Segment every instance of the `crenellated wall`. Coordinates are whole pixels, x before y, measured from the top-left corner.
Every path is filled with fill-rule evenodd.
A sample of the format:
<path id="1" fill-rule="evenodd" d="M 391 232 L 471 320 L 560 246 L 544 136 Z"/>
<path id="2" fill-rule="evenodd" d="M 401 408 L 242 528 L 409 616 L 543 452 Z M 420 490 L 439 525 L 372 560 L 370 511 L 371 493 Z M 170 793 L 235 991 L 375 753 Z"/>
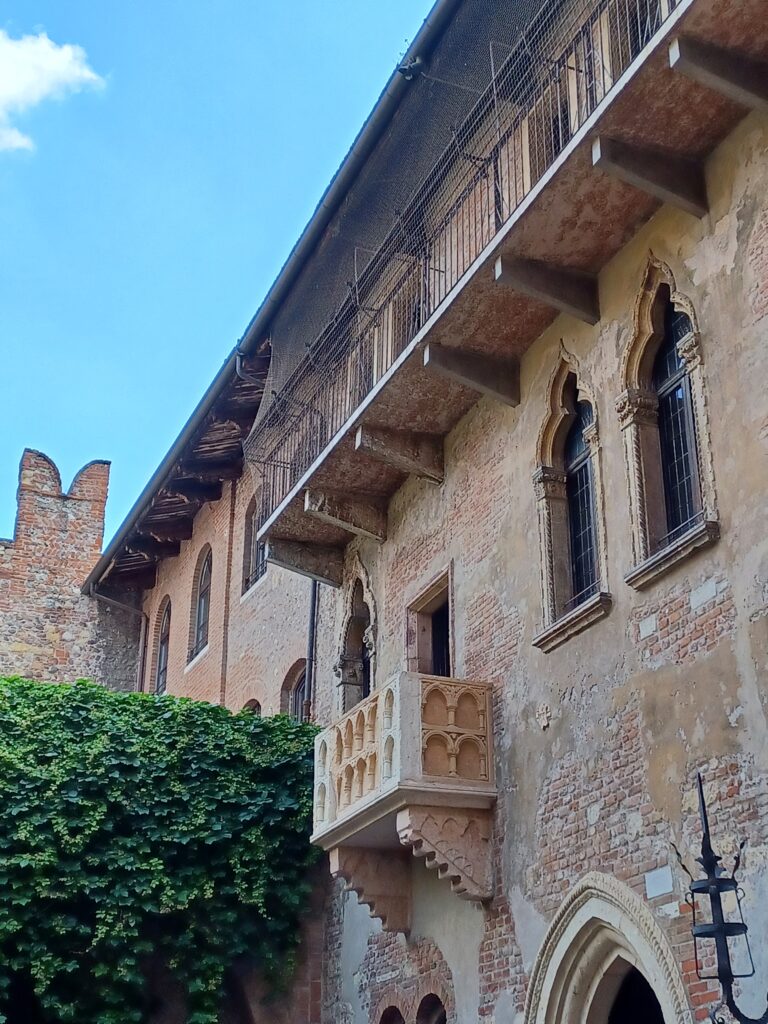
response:
<path id="1" fill-rule="evenodd" d="M 48 457 L 28 448 L 23 454 L 20 466 L 15 530 L 13 540 L 0 540 L 0 673 L 60 682 L 86 676 L 117 689 L 133 689 L 138 645 L 138 618 L 106 607 L 79 592 L 101 549 L 109 476 L 109 462 L 92 461 L 76 475 L 68 491 L 63 490 L 59 471 Z"/>

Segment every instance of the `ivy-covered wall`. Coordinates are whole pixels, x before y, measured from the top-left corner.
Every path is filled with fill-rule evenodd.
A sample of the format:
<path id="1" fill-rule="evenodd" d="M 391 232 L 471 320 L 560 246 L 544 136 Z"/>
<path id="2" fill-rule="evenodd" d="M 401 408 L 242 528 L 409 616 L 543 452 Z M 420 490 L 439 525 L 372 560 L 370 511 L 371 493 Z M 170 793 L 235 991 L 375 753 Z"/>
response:
<path id="1" fill-rule="evenodd" d="M 316 856 L 309 844 L 313 729 L 281 717 L 261 719 L 247 711 L 235 716 L 218 706 L 170 697 L 113 693 L 91 683 L 43 684 L 17 679 L 0 680 L 0 1005 L 0 1020 L 12 1024 L 141 1024 L 155 1013 L 146 974 L 161 971 L 184 1005 L 187 1024 L 216 1024 L 227 992 L 245 968 L 257 966 L 268 990 L 289 983 L 303 908 L 309 896 L 308 872 Z"/>

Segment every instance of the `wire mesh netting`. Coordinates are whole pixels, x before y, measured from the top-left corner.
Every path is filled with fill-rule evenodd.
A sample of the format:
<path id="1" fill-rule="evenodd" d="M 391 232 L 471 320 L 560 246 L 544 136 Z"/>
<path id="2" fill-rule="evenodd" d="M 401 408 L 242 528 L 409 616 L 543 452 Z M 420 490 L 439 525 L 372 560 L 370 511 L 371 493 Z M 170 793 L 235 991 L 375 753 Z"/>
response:
<path id="1" fill-rule="evenodd" d="M 271 325 L 273 359 L 270 393 L 246 445 L 246 458 L 263 472 L 262 523 L 281 502 L 430 317 L 674 9 L 675 0 L 464 0 L 425 66 L 415 70 L 413 83 Z"/>

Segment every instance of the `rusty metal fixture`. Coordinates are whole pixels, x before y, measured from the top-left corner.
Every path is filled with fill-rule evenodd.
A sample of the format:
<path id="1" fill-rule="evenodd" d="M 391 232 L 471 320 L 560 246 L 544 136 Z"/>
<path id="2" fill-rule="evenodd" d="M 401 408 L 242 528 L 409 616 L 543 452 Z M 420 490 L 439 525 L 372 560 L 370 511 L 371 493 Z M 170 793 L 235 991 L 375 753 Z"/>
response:
<path id="1" fill-rule="evenodd" d="M 691 879 L 687 900 L 693 912 L 692 930 L 697 975 L 702 980 L 718 979 L 723 995 L 723 1002 L 735 1019 L 742 1024 L 768 1024 L 768 1007 L 760 1017 L 751 1017 L 740 1010 L 736 1003 L 733 990 L 735 979 L 753 977 L 755 970 L 741 906 L 744 893 L 736 877 L 741 861 L 741 856 L 746 840 L 741 842 L 731 874 L 726 874 L 721 865 L 722 859 L 713 849 L 701 774 L 697 776 L 700 818 L 702 827 L 701 855 L 696 860 L 705 871 L 705 877 L 695 879 L 680 861 Z M 734 972 L 731 947 L 728 940 L 743 940 L 750 969 L 740 973 Z M 705 973 L 701 953 L 702 943 L 714 943 L 717 974 Z M 714 1009 L 710 1014 L 711 1024 L 726 1024 Z M 702 913 L 699 909 L 700 900 L 709 900 Z M 730 909 L 725 906 L 730 902 L 734 904 Z"/>

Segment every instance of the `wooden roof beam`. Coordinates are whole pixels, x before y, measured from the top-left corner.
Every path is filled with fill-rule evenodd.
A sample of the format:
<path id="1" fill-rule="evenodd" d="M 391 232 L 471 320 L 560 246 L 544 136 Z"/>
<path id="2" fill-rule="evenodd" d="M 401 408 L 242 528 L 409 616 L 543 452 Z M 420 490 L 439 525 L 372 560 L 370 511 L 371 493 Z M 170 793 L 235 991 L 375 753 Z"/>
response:
<path id="1" fill-rule="evenodd" d="M 145 536 L 159 542 L 181 541 L 191 539 L 193 532 L 193 519 L 188 518 L 149 523 L 145 522 L 139 526 L 141 536 Z"/>
<path id="2" fill-rule="evenodd" d="M 464 352 L 458 349 L 451 349 L 428 342 L 423 351 L 423 366 L 432 370 L 475 391 L 515 408 L 520 403 L 519 368 L 517 360 L 511 359 L 507 360 L 488 357 L 481 354 Z"/>
<path id="3" fill-rule="evenodd" d="M 242 474 L 243 468 L 242 458 L 239 458 L 231 462 L 210 462 L 203 460 L 189 460 L 181 464 L 178 469 L 177 478 L 194 478 L 201 481 L 210 481 L 214 482 L 239 479 Z"/>
<path id="4" fill-rule="evenodd" d="M 592 325 L 599 321 L 600 315 L 597 282 L 594 276 L 578 271 L 553 266 L 544 262 L 500 255 L 496 260 L 494 272 L 497 284 L 506 286 L 521 294 L 527 295 L 560 312 L 565 313 Z"/>
<path id="5" fill-rule="evenodd" d="M 404 431 L 396 431 L 362 425 L 357 430 L 355 441 L 355 450 L 406 474 L 412 474 L 437 484 L 442 483 L 444 475 L 442 442 L 435 436 Z"/>
<path id="6" fill-rule="evenodd" d="M 305 493 L 305 512 L 317 520 L 340 528 L 354 534 L 382 542 L 387 538 L 387 515 L 381 505 L 357 495 L 349 495 L 308 489 Z"/>
<path id="7" fill-rule="evenodd" d="M 128 553 L 142 555 L 155 560 L 177 557 L 180 552 L 180 541 L 159 541 L 152 537 L 138 535 L 131 538 L 126 546 Z"/>
<path id="8" fill-rule="evenodd" d="M 170 481 L 164 488 L 165 493 L 171 496 L 177 496 L 188 502 L 203 502 L 218 501 L 222 495 L 222 481 L 205 481 L 198 479 L 192 478 L 190 479 L 178 479 Z"/>
<path id="9" fill-rule="evenodd" d="M 705 44 L 689 38 L 678 37 L 672 40 L 669 47 L 669 63 L 671 68 L 680 72 L 696 82 L 745 107 L 768 112 L 768 63 L 710 44 Z"/>

